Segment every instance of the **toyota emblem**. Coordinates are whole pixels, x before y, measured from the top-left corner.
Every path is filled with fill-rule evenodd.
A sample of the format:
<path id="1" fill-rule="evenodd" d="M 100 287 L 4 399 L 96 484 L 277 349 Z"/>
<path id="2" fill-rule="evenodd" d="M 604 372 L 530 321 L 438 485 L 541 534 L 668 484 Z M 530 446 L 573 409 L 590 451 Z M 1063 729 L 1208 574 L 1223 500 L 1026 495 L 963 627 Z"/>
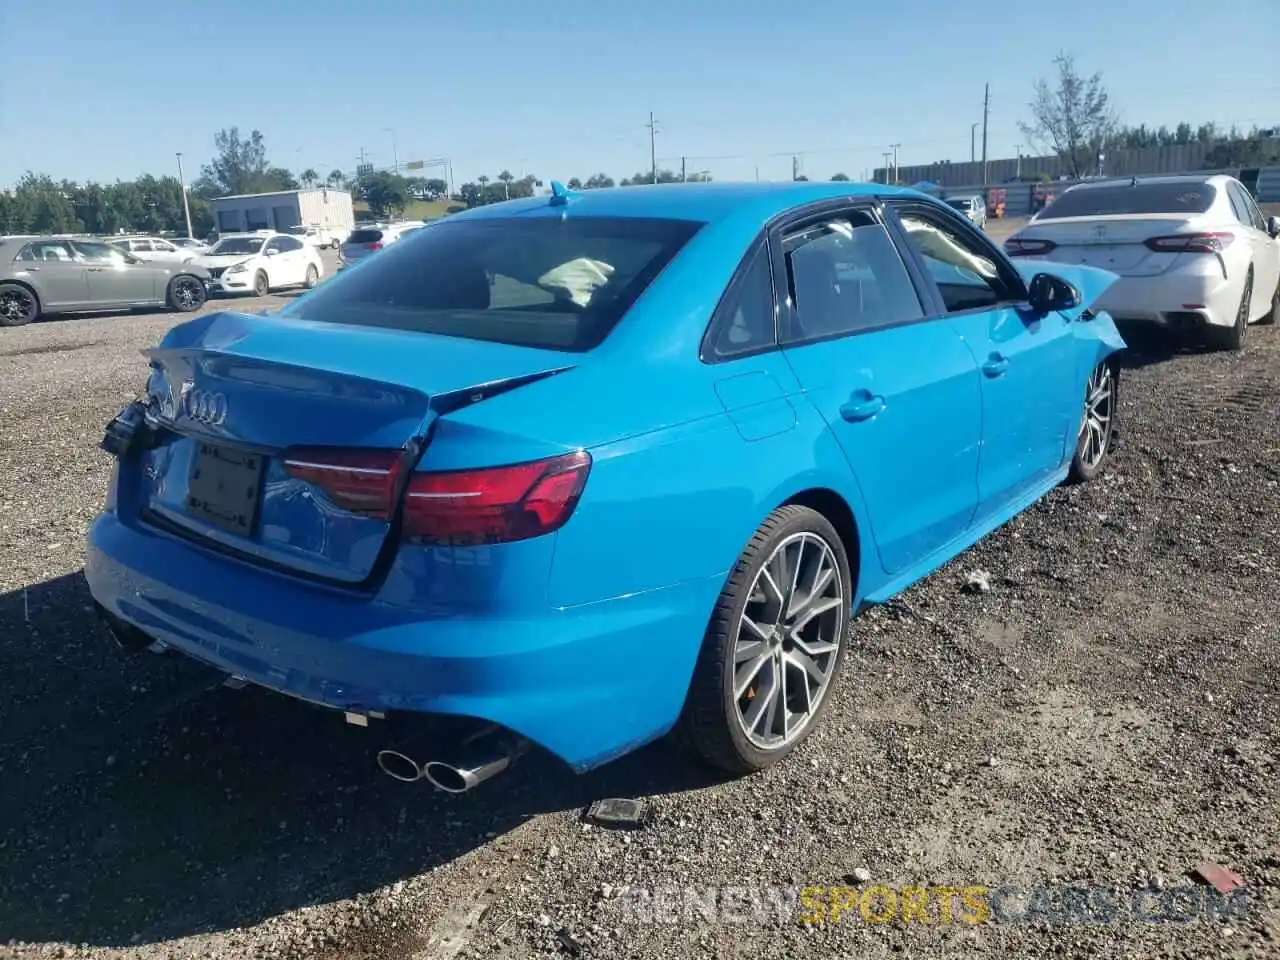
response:
<path id="1" fill-rule="evenodd" d="M 219 426 L 224 423 L 228 413 L 228 403 L 225 394 L 197 389 L 183 389 L 181 400 L 181 414 L 187 418 L 209 426 Z"/>

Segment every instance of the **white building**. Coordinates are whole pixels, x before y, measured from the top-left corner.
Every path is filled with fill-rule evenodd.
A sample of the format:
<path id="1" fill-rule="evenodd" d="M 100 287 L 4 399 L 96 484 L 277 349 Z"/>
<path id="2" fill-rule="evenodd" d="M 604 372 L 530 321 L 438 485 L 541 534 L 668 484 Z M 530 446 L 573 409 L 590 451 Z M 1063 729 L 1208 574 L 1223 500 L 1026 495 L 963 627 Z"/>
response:
<path id="1" fill-rule="evenodd" d="M 279 230 L 299 226 L 314 226 L 332 234 L 345 234 L 354 228 L 354 215 L 350 192 L 324 187 L 316 187 L 278 192 L 220 197 L 211 201 L 216 229 L 219 233 L 245 232 L 264 229 Z"/>

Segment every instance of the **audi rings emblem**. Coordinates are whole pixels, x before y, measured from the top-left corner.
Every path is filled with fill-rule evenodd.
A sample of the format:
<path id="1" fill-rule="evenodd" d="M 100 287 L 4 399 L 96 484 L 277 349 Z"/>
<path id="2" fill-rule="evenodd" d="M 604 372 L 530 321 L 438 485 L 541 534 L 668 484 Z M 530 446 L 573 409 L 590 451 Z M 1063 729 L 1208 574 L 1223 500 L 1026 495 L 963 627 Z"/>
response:
<path id="1" fill-rule="evenodd" d="M 228 403 L 225 394 L 197 389 L 189 389 L 182 392 L 180 407 L 181 414 L 190 419 L 211 426 L 219 426 L 224 423 L 228 413 Z"/>

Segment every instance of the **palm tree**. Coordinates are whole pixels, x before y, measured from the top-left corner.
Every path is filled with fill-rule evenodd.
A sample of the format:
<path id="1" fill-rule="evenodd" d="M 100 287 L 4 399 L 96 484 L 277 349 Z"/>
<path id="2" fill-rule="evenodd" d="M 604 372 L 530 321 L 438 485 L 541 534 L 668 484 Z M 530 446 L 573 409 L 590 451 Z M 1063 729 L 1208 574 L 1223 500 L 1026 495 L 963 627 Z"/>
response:
<path id="1" fill-rule="evenodd" d="M 345 177 L 341 170 L 334 169 L 327 175 L 326 182 L 330 187 L 337 188 L 345 185 Z"/>
<path id="2" fill-rule="evenodd" d="M 512 173 L 508 170 L 504 169 L 498 176 L 498 179 L 504 184 L 504 199 L 510 199 L 510 184 L 514 177 Z"/>
<path id="3" fill-rule="evenodd" d="M 300 174 L 299 179 L 305 187 L 311 187 L 318 183 L 320 179 L 319 175 L 314 168 L 308 168 Z"/>

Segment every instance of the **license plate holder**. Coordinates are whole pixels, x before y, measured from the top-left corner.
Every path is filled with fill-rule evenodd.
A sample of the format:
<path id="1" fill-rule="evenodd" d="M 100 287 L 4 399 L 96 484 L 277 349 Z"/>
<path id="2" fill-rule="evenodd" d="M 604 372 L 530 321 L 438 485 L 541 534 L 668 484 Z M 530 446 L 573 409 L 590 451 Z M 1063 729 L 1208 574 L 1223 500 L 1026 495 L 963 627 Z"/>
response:
<path id="1" fill-rule="evenodd" d="M 260 510 L 262 482 L 265 471 L 265 457 L 261 454 L 198 440 L 189 478 L 186 508 L 188 515 L 231 533 L 246 537 L 251 536 L 256 528 Z"/>

